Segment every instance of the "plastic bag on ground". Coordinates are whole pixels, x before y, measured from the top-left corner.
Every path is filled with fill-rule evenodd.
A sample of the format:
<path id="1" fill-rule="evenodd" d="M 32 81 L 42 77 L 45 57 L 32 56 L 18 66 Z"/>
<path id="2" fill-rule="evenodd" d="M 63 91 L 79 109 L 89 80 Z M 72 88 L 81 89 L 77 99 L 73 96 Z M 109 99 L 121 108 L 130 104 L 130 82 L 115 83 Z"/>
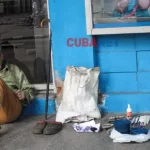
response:
<path id="1" fill-rule="evenodd" d="M 143 134 L 135 135 L 126 134 L 122 134 L 117 131 L 114 129 L 111 131 L 110 138 L 113 139 L 113 142 L 122 143 L 126 143 L 133 142 L 142 143 L 147 141 L 150 140 L 150 129 L 147 135 Z"/>
<path id="2" fill-rule="evenodd" d="M 100 131 L 100 123 L 98 123 L 96 124 L 94 120 L 88 122 L 77 124 L 76 122 L 73 126 L 74 130 L 77 132 L 95 132 L 96 133 Z"/>

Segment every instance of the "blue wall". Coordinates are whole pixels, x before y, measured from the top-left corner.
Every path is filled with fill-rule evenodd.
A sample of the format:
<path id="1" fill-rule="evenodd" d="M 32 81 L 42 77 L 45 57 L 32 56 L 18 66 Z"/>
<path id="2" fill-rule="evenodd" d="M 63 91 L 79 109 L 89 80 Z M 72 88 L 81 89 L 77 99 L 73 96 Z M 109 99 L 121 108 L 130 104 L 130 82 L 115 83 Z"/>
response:
<path id="1" fill-rule="evenodd" d="M 50 4 L 50 14 L 52 33 L 53 34 L 52 41 L 54 64 L 54 69 L 59 72 L 62 79 L 64 79 L 66 67 L 71 65 L 75 66 L 79 66 L 90 67 L 99 66 L 101 70 L 100 79 L 100 90 L 108 95 L 105 102 L 103 106 L 104 110 L 108 112 L 125 112 L 128 103 L 131 104 L 134 112 L 150 112 L 150 108 L 149 104 L 150 94 L 150 57 L 150 35 L 148 34 L 113 35 L 101 36 L 97 36 L 98 45 L 96 48 L 90 47 L 67 47 L 67 38 L 86 38 L 91 39 L 91 37 L 86 35 L 86 28 L 85 15 L 84 0 L 51 0 L 49 4 Z"/>
<path id="2" fill-rule="evenodd" d="M 150 96 L 150 65 L 149 67 L 150 61 L 150 43 L 147 41 L 150 41 L 150 34 L 132 34 L 128 35 L 120 35 L 98 36 L 98 46 L 95 52 L 95 66 L 100 66 L 101 70 L 100 81 L 100 87 L 101 91 L 105 92 L 108 96 L 105 103 L 105 111 L 112 112 L 124 112 L 128 103 L 132 106 L 134 112 L 150 112 L 149 102 Z"/>
<path id="3" fill-rule="evenodd" d="M 36 98 L 35 100 L 31 102 L 28 106 L 23 107 L 22 113 L 21 116 L 28 116 L 41 115 L 45 114 L 45 102 L 46 102 L 45 98 Z M 54 99 L 49 99 L 48 104 L 48 114 L 54 114 L 56 111 L 56 107 Z"/>
<path id="4" fill-rule="evenodd" d="M 66 66 L 75 65 L 75 66 L 79 66 L 94 67 L 94 65 L 93 58 L 94 60 L 93 51 L 93 47 L 68 47 L 67 44 L 67 39 L 70 38 L 86 38 L 91 39 L 91 37 L 86 35 L 86 30 L 85 25 L 86 27 L 85 17 L 84 0 L 50 0 L 50 15 L 53 40 L 52 41 L 53 49 L 54 67 L 60 74 L 63 79 L 64 79 L 65 72 Z"/>

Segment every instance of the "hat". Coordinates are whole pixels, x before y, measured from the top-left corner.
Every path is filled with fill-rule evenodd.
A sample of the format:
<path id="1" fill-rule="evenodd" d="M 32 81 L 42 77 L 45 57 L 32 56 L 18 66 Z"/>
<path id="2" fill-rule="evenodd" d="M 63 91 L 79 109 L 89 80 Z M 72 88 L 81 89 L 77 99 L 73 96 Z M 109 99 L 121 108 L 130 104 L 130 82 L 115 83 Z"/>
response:
<path id="1" fill-rule="evenodd" d="M 117 120 L 114 122 L 114 126 L 115 130 L 116 130 L 121 133 L 124 134 L 129 134 L 130 132 L 130 126 L 131 122 L 129 120 L 125 119 L 126 120 Z"/>

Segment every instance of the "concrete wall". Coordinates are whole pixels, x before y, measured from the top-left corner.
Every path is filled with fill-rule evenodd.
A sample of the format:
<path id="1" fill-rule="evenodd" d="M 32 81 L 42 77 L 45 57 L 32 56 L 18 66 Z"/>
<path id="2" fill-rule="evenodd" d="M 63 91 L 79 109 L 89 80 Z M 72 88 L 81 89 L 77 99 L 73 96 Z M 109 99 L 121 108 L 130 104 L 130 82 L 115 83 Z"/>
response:
<path id="1" fill-rule="evenodd" d="M 77 67 L 79 66 L 90 67 L 99 66 L 101 70 L 100 79 L 100 90 L 108 95 L 102 107 L 104 111 L 111 112 L 125 112 L 128 103 L 130 104 L 134 112 L 150 112 L 150 100 L 150 67 L 149 65 L 150 61 L 149 57 L 150 53 L 150 34 L 145 34 L 117 35 L 97 36 L 98 45 L 96 48 L 90 47 L 67 47 L 67 38 L 86 38 L 90 39 L 91 37 L 86 35 L 85 11 L 84 4 L 84 0 L 62 0 L 64 1 L 56 0 L 49 1 L 50 7 L 50 13 L 51 25 L 53 36 L 52 41 L 53 47 L 54 69 L 59 72 L 62 79 L 64 79 L 66 66 L 72 65 Z"/>

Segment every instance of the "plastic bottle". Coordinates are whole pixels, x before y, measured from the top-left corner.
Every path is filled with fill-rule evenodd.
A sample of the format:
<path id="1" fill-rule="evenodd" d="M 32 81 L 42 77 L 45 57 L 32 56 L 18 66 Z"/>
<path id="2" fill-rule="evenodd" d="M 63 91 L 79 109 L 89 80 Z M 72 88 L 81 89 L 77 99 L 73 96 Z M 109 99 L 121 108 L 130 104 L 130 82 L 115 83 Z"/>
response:
<path id="1" fill-rule="evenodd" d="M 132 118 L 132 110 L 130 106 L 130 104 L 128 104 L 127 113 L 127 118 Z"/>

